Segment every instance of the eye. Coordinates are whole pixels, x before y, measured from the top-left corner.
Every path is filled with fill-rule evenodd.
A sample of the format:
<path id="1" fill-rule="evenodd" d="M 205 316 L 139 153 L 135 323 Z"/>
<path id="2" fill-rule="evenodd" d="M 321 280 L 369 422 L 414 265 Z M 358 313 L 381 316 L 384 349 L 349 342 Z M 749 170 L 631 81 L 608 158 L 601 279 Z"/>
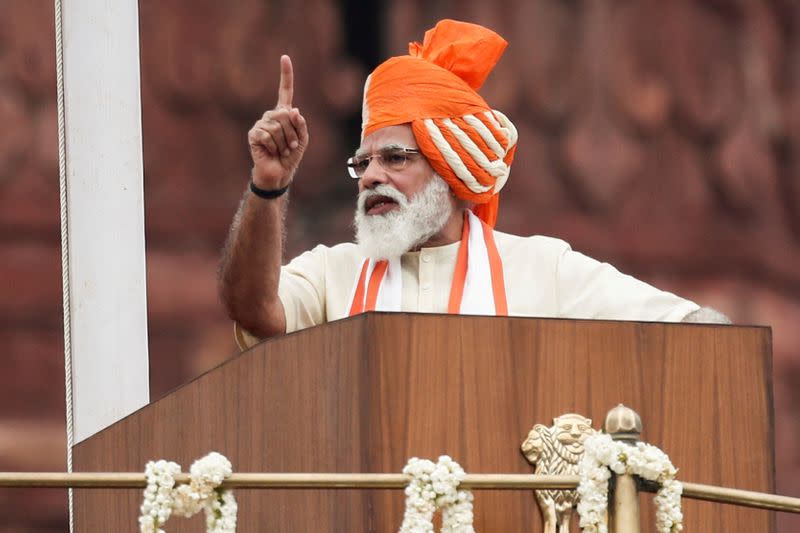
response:
<path id="1" fill-rule="evenodd" d="M 369 165 L 369 158 L 354 158 L 351 163 L 351 167 L 357 171 L 357 172 L 361 172 L 366 170 Z"/>
<path id="2" fill-rule="evenodd" d="M 391 152 L 381 157 L 387 164 L 395 166 L 403 165 L 407 159 L 407 155 L 402 152 Z"/>

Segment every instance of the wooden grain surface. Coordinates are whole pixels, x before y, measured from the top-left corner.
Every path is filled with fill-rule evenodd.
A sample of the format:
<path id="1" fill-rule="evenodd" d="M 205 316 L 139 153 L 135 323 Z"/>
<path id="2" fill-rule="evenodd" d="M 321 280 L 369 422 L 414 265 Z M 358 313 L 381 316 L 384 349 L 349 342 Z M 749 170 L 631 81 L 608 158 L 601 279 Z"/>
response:
<path id="1" fill-rule="evenodd" d="M 74 447 L 75 471 L 141 471 L 148 459 L 167 458 L 180 462 L 186 471 L 191 461 L 215 449 L 231 458 L 236 471 L 295 472 L 399 472 L 409 457 L 453 456 L 469 473 L 531 473 L 518 448 L 532 426 L 571 411 L 591 417 L 599 428 L 608 409 L 621 402 L 637 410 L 644 421 L 643 439 L 665 449 L 680 470 L 679 479 L 770 492 L 774 491 L 770 332 L 768 328 L 517 318 L 503 318 L 372 313 L 264 342 Z M 405 496 L 398 490 L 292 490 L 238 490 L 240 531 L 386 532 L 398 529 Z M 75 531 L 136 531 L 140 490 L 75 490 Z M 532 493 L 525 491 L 479 491 L 475 498 L 476 530 L 490 532 L 541 531 L 540 518 Z M 684 501 L 685 527 L 688 531 L 773 531 L 774 513 L 703 502 Z M 172 519 L 168 531 L 201 531 L 202 520 Z M 644 532 L 653 528 L 652 496 L 642 494 Z"/>

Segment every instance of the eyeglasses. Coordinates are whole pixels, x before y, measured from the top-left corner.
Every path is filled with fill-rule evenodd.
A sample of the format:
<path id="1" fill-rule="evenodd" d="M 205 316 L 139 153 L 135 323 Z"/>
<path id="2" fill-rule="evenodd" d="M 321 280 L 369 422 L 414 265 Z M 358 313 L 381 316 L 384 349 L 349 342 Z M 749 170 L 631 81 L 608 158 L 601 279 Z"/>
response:
<path id="1" fill-rule="evenodd" d="M 358 179 L 362 177 L 366 171 L 372 159 L 377 159 L 378 163 L 386 170 L 396 172 L 404 169 L 409 159 L 421 153 L 418 149 L 386 147 L 373 154 L 362 155 L 349 158 L 347 164 L 349 175 L 353 178 Z"/>

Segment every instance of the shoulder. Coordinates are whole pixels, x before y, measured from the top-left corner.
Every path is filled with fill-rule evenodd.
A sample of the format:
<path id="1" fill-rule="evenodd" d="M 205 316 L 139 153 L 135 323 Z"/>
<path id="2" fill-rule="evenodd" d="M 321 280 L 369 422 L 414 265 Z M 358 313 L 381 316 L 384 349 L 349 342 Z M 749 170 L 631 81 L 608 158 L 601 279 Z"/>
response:
<path id="1" fill-rule="evenodd" d="M 512 276 L 532 277 L 553 284 L 558 273 L 560 264 L 564 257 L 571 253 L 571 248 L 568 243 L 560 239 L 541 235 L 521 236 L 495 231 L 493 235 L 507 275 Z"/>
<path id="2" fill-rule="evenodd" d="M 363 259 L 357 247 L 354 243 L 341 243 L 331 246 L 320 244 L 309 250 L 300 254 L 290 261 L 285 267 L 290 269 L 310 265 L 318 265 L 322 268 L 336 267 L 360 263 Z"/>
<path id="3" fill-rule="evenodd" d="M 344 243 L 341 243 L 331 246 L 320 244 L 314 247 L 310 252 L 317 254 L 323 254 L 332 257 L 342 257 L 359 256 L 358 248 L 356 244 L 351 242 Z"/>
<path id="4" fill-rule="evenodd" d="M 358 256 L 359 254 L 357 247 L 354 243 L 341 243 L 330 246 L 322 244 L 317 245 L 311 249 L 299 254 L 296 258 L 304 256 L 315 256 L 333 258 L 340 258 L 345 257 Z"/>
<path id="5" fill-rule="evenodd" d="M 552 256 L 556 258 L 562 254 L 571 250 L 570 244 L 563 240 L 552 237 L 539 235 L 527 236 L 519 236 L 494 230 L 493 234 L 499 251 L 503 255 L 514 254 L 535 254 L 541 256 Z"/>

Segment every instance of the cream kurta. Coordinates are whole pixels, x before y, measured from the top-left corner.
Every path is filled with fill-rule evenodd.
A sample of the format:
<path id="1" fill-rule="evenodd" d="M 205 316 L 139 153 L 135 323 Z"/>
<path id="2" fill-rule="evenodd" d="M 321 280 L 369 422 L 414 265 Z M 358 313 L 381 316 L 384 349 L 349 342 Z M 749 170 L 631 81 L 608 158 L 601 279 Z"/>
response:
<path id="1" fill-rule="evenodd" d="M 520 237 L 495 231 L 494 236 L 503 264 L 509 315 L 522 316 L 677 322 L 699 308 L 697 304 L 656 288 L 620 272 L 609 264 L 599 262 L 573 250 L 562 240 L 542 236 Z M 350 307 L 355 282 L 364 260 L 355 244 L 348 243 L 329 247 L 320 245 L 296 258 L 281 269 L 279 295 L 285 309 L 287 333 L 346 317 Z M 459 242 L 448 245 L 407 253 L 402 256 L 402 312 L 446 313 Z M 259 340 L 238 329 L 237 340 L 242 348 L 251 346 Z"/>

